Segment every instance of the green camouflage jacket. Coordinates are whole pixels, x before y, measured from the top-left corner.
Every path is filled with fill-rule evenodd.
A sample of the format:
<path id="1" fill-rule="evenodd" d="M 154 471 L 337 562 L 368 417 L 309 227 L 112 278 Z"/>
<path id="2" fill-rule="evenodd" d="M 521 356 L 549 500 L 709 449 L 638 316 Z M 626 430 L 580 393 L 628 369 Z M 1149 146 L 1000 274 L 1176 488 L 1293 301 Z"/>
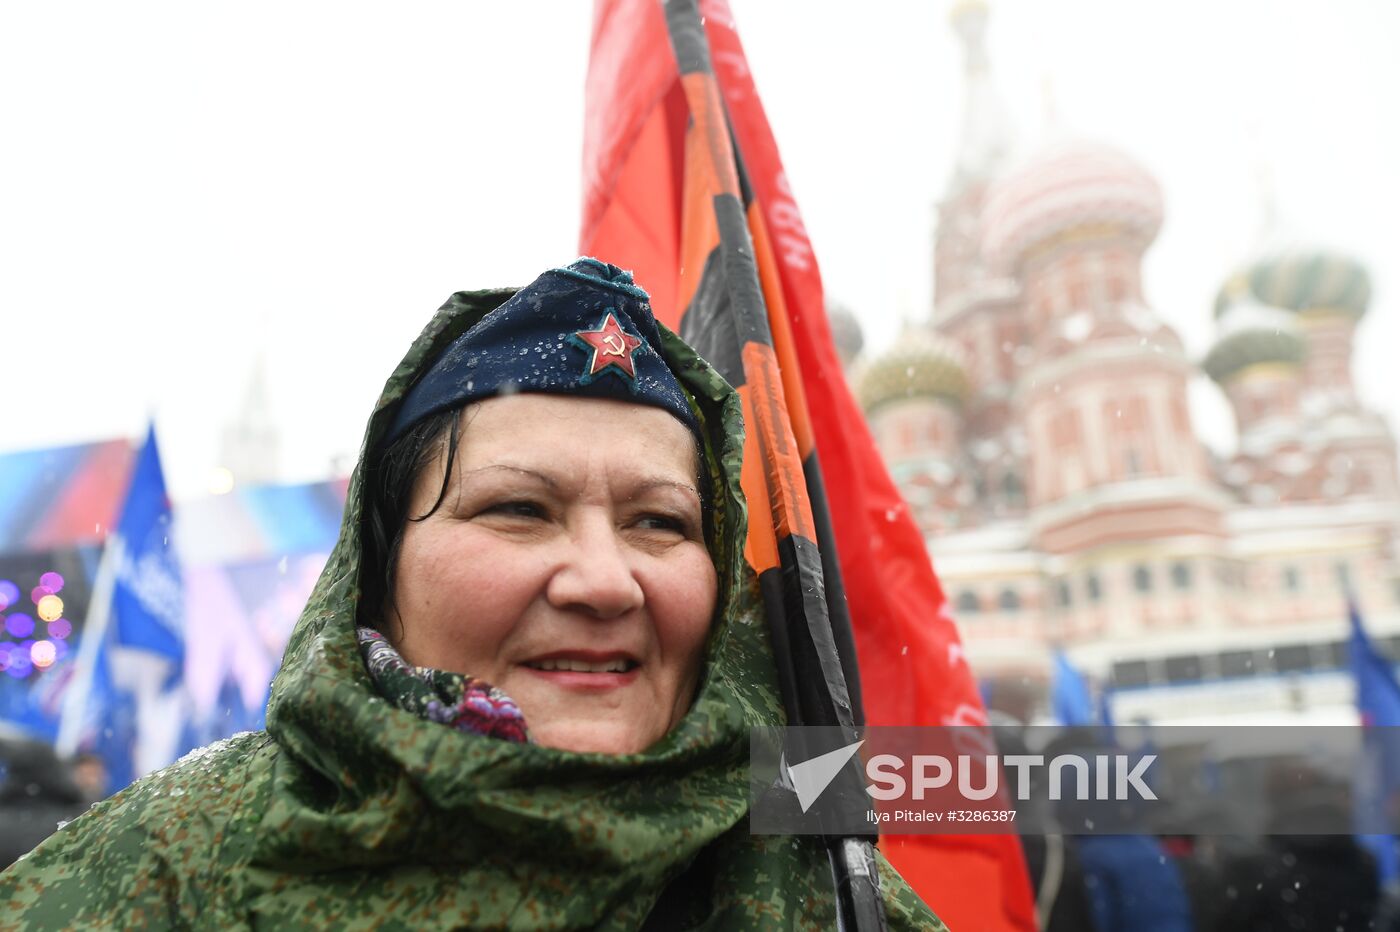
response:
<path id="1" fill-rule="evenodd" d="M 715 497 L 709 540 L 720 571 L 722 616 L 707 646 L 705 674 L 692 709 L 670 734 L 642 754 L 615 756 L 576 753 L 470 735 L 409 714 L 376 693 L 355 638 L 365 454 L 387 430 L 394 404 L 443 347 L 511 293 L 492 291 L 455 294 L 424 330 L 389 380 L 371 419 L 350 488 L 340 538 L 292 635 L 270 697 L 267 731 L 242 734 L 194 752 L 89 810 L 0 876 L 0 929 L 131 928 L 638 930 L 655 907 L 652 927 L 725 930 L 834 929 L 832 874 L 817 838 L 750 836 L 747 826 L 749 728 L 782 721 L 768 635 L 742 551 L 745 515 L 739 484 L 742 425 L 739 397 L 711 368 L 668 331 L 661 349 L 691 397 L 704 428 Z M 882 858 L 880 868 L 892 929 L 945 929 Z"/>

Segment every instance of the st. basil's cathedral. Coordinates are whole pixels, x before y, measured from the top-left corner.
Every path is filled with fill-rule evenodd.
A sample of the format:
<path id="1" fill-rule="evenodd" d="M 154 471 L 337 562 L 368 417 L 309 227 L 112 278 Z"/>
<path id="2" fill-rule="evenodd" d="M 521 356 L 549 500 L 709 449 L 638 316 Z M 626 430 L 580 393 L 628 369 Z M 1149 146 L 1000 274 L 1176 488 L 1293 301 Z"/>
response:
<path id="1" fill-rule="evenodd" d="M 986 52 L 987 4 L 973 0 L 957 4 L 951 18 L 965 53 L 965 110 L 953 176 L 938 209 L 933 313 L 881 356 L 852 358 L 849 373 L 886 460 L 926 537 L 974 668 L 992 688 L 1029 686 L 1043 698 L 1056 649 L 1106 689 L 1116 719 L 1167 722 L 1277 721 L 1335 723 L 1355 720 L 1346 666 L 1347 595 L 1353 596 L 1381 644 L 1400 645 L 1400 495 L 1394 438 L 1386 422 L 1356 394 L 1351 369 L 1353 343 L 1371 297 L 1367 270 L 1343 254 L 1293 243 L 1272 244 L 1222 284 L 1213 309 L 1216 337 L 1205 358 L 1193 358 L 1142 290 L 1142 261 L 1164 221 L 1164 191 L 1140 163 L 1111 145 L 1062 134 L 1015 158 Z M 1187 385 L 1203 371 L 1232 407 L 1238 435 L 1233 452 L 1218 458 L 1197 438 Z M 850 354 L 859 351 L 852 320 L 833 323 Z"/>

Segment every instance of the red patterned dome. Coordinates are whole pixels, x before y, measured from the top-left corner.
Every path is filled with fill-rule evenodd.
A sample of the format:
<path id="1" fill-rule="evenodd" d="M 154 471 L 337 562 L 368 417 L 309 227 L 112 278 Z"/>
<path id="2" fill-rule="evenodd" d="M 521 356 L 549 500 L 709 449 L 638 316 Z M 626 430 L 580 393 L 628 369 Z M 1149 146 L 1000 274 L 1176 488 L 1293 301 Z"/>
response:
<path id="1" fill-rule="evenodd" d="M 1043 149 L 998 182 L 988 194 L 982 246 L 993 263 L 1003 268 L 1015 268 L 1033 248 L 1078 231 L 1108 235 L 1121 234 L 1139 241 L 1144 248 L 1155 236 L 1163 220 L 1163 197 L 1158 183 L 1139 163 L 1122 152 L 1104 144 L 1078 139 L 1061 142 Z"/>

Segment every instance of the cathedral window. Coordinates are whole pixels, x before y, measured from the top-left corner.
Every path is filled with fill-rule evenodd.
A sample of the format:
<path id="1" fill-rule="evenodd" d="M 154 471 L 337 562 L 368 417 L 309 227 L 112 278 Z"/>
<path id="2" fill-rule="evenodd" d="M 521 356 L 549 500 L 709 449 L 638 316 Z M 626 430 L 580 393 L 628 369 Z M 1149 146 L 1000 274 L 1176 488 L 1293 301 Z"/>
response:
<path id="1" fill-rule="evenodd" d="M 1003 476 L 1002 487 L 1003 494 L 1008 504 L 1014 507 L 1025 505 L 1025 490 L 1021 479 L 1014 473 L 1008 472 Z"/>
<path id="2" fill-rule="evenodd" d="M 1062 608 L 1069 608 L 1072 604 L 1072 592 L 1069 580 L 1061 580 L 1057 581 L 1056 590 L 1057 605 Z"/>
<path id="3" fill-rule="evenodd" d="M 1184 562 L 1177 562 L 1172 565 L 1171 570 L 1171 578 L 1174 588 L 1178 590 L 1190 590 L 1192 583 L 1192 574 L 1190 565 Z"/>
<path id="4" fill-rule="evenodd" d="M 1132 575 L 1134 588 L 1139 592 L 1146 593 L 1151 592 L 1153 587 L 1153 582 L 1151 570 L 1147 565 L 1139 565 L 1133 569 Z"/>
<path id="5" fill-rule="evenodd" d="M 1086 282 L 1078 273 L 1068 280 L 1068 289 L 1069 305 L 1072 311 L 1084 309 L 1089 306 L 1089 292 Z"/>
<path id="6" fill-rule="evenodd" d="M 1225 678 L 1254 676 L 1257 668 L 1255 654 L 1251 649 L 1223 651 L 1218 655 L 1218 663 L 1220 675 Z"/>
<path id="7" fill-rule="evenodd" d="M 1085 580 L 1085 588 L 1088 599 L 1094 603 L 1100 602 L 1102 598 L 1102 590 L 1100 580 L 1096 573 L 1091 572 L 1086 575 Z"/>
<path id="8" fill-rule="evenodd" d="M 1114 688 L 1123 688 L 1143 686 L 1149 685 L 1154 679 L 1148 661 L 1142 660 L 1116 661 L 1112 666 L 1111 677 Z"/>
<path id="9" fill-rule="evenodd" d="M 956 607 L 958 612 L 962 614 L 975 614 L 979 612 L 980 608 L 980 602 L 976 593 L 970 590 L 964 590 L 957 596 Z"/>
<path id="10" fill-rule="evenodd" d="M 1314 662 L 1309 644 L 1290 644 L 1276 647 L 1271 651 L 1274 668 L 1278 673 L 1305 672 L 1314 669 Z"/>
<path id="11" fill-rule="evenodd" d="M 1300 591 L 1302 584 L 1302 579 L 1297 567 L 1291 566 L 1285 566 L 1282 572 L 1282 579 L 1284 587 L 1287 591 L 1292 592 Z"/>
<path id="12" fill-rule="evenodd" d="M 899 423 L 898 428 L 896 446 L 897 451 L 901 453 L 907 453 L 913 450 L 915 446 L 915 434 L 912 425 L 906 421 Z"/>
<path id="13" fill-rule="evenodd" d="M 1005 588 L 1000 593 L 998 597 L 998 605 L 1001 610 L 1007 612 L 1015 612 L 1021 609 L 1021 600 L 1017 592 L 1013 589 L 1009 588 Z"/>
<path id="14" fill-rule="evenodd" d="M 1203 664 L 1200 656 L 1194 654 L 1173 655 L 1164 659 L 1163 667 L 1167 682 L 1175 684 L 1200 682 L 1203 677 Z"/>

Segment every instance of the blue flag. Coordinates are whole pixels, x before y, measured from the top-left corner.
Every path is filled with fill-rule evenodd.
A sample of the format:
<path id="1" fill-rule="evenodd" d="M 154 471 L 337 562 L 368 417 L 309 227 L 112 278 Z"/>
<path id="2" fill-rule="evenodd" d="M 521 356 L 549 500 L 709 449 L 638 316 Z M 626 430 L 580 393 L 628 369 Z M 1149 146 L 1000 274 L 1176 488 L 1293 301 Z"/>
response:
<path id="1" fill-rule="evenodd" d="M 138 455 L 116 532 L 121 544 L 121 556 L 117 564 L 113 603 L 116 645 L 142 650 L 169 659 L 172 683 L 182 668 L 184 656 L 183 591 L 181 575 L 171 540 L 172 513 L 156 444 L 153 424 Z"/>
<path id="2" fill-rule="evenodd" d="M 174 760 L 186 707 L 183 687 L 184 645 L 184 604 L 182 579 L 172 540 L 172 515 L 152 425 L 136 458 L 129 487 L 116 528 L 109 539 L 93 590 L 92 603 L 81 637 L 75 682 L 66 698 L 56 747 L 64 755 L 85 747 L 103 756 L 113 790 L 122 788 L 133 779 Z"/>
<path id="3" fill-rule="evenodd" d="M 1392 664 L 1376 648 L 1366 632 L 1356 603 L 1352 600 L 1348 606 L 1351 629 L 1349 648 L 1350 665 L 1356 684 L 1358 709 L 1364 725 L 1393 727 L 1400 726 L 1400 685 L 1397 681 Z"/>
<path id="4" fill-rule="evenodd" d="M 1388 825 L 1389 802 L 1400 793 L 1400 686 L 1397 682 L 1393 666 L 1377 649 L 1365 631 L 1357 604 L 1349 598 L 1348 609 L 1351 626 L 1349 657 L 1356 688 L 1357 706 L 1365 732 L 1363 754 L 1353 789 L 1358 840 L 1376 856 L 1382 883 L 1388 883 L 1400 879 L 1400 857 L 1393 834 L 1376 834 L 1376 827 Z"/>
<path id="5" fill-rule="evenodd" d="M 1054 667 L 1051 694 L 1052 715 L 1064 726 L 1094 725 L 1097 719 L 1095 704 L 1086 681 L 1062 650 L 1056 649 L 1054 656 Z"/>

